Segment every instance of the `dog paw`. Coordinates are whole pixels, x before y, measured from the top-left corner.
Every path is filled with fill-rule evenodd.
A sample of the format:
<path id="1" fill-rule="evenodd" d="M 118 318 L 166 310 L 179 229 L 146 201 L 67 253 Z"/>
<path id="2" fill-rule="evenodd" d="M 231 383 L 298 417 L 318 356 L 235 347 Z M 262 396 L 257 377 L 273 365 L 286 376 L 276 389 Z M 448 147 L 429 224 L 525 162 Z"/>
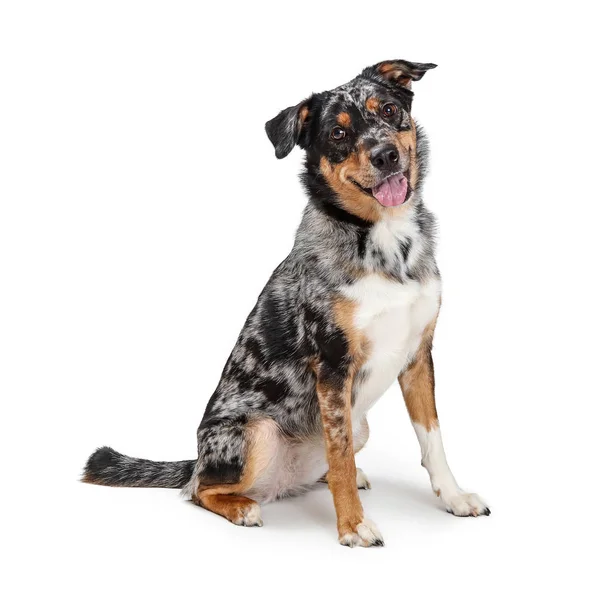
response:
<path id="1" fill-rule="evenodd" d="M 491 514 L 490 510 L 480 497 L 476 494 L 472 493 L 459 493 L 446 497 L 442 496 L 447 512 L 454 514 L 456 516 L 466 517 L 471 516 L 487 516 Z"/>
<path id="2" fill-rule="evenodd" d="M 342 545 L 350 547 L 360 546 L 364 547 L 377 546 L 384 546 L 383 538 L 376 525 L 371 521 L 367 519 L 363 519 L 363 521 L 359 523 L 354 531 L 340 532 L 339 541 Z"/>
<path id="3" fill-rule="evenodd" d="M 357 489 L 371 489 L 371 484 L 364 472 L 359 468 L 357 468 L 357 473 L 356 477 Z"/>
<path id="4" fill-rule="evenodd" d="M 256 502 L 246 507 L 242 508 L 238 517 L 234 520 L 232 522 L 237 525 L 247 527 L 252 527 L 256 526 L 261 527 L 263 526 L 263 522 L 261 518 L 261 512 L 260 507 Z"/>

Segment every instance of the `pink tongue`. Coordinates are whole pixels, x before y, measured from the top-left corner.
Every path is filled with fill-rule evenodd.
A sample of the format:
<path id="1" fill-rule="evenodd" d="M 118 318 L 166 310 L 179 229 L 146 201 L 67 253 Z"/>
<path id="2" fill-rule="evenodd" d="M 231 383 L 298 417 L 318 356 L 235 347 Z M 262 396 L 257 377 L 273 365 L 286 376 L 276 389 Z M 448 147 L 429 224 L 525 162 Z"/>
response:
<path id="1" fill-rule="evenodd" d="M 400 205 L 405 201 L 407 192 L 408 184 L 406 177 L 400 174 L 398 174 L 387 178 L 372 190 L 373 194 L 380 204 L 387 207 Z"/>

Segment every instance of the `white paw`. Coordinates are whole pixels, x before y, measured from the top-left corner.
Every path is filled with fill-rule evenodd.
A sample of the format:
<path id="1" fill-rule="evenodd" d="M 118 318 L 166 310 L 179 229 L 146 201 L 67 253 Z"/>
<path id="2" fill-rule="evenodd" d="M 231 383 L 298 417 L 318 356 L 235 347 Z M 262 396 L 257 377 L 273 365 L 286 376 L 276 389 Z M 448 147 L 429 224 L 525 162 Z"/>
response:
<path id="1" fill-rule="evenodd" d="M 357 468 L 356 483 L 358 489 L 371 489 L 371 484 L 364 472 L 359 468 Z"/>
<path id="2" fill-rule="evenodd" d="M 240 526 L 251 527 L 256 526 L 261 527 L 263 526 L 263 522 L 261 518 L 261 512 L 259 504 L 253 504 L 248 508 L 242 510 L 240 515 L 233 523 Z"/>
<path id="3" fill-rule="evenodd" d="M 351 547 L 360 546 L 364 547 L 377 546 L 383 546 L 384 542 L 382 536 L 377 527 L 373 522 L 367 519 L 363 519 L 358 525 L 355 532 L 350 532 L 342 534 L 339 539 L 340 544 Z"/>
<path id="4" fill-rule="evenodd" d="M 491 515 L 491 511 L 483 501 L 477 494 L 460 492 L 456 494 L 448 496 L 441 496 L 446 507 L 447 511 L 455 515 L 464 517 L 469 516 Z"/>

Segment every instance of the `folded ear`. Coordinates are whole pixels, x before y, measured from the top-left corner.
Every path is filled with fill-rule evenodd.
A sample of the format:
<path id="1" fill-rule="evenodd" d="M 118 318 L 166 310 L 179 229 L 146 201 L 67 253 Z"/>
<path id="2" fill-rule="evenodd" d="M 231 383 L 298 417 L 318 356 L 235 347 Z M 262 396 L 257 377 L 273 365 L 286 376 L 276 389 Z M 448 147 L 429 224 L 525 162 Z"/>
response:
<path id="1" fill-rule="evenodd" d="M 276 158 L 281 159 L 288 155 L 299 141 L 303 128 L 309 117 L 310 98 L 297 105 L 286 109 L 282 111 L 275 117 L 266 123 L 265 128 L 268 137 L 275 148 Z"/>
<path id="2" fill-rule="evenodd" d="M 436 67 L 438 65 L 431 63 L 415 63 L 403 60 L 390 60 L 381 62 L 365 69 L 362 74 L 363 76 L 386 81 L 407 89 L 411 89 L 412 81 L 419 81 L 427 71 Z"/>

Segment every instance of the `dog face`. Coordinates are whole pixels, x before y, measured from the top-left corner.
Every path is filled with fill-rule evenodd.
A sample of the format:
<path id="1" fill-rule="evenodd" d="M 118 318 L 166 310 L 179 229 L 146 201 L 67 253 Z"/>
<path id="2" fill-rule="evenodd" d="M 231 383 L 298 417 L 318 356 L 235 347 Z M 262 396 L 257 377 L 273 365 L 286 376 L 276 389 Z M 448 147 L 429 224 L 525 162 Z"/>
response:
<path id="1" fill-rule="evenodd" d="M 306 150 L 306 170 L 302 179 L 313 201 L 319 202 L 328 210 L 341 210 L 361 221 L 375 222 L 387 211 L 398 210 L 410 200 L 419 178 L 417 154 L 417 129 L 410 113 L 413 94 L 411 84 L 437 65 L 394 60 L 382 62 L 366 69 L 352 81 L 332 90 L 314 95 L 297 105 L 286 109 L 266 124 L 266 131 L 275 148 L 277 157 L 282 158 L 288 155 L 296 144 Z"/>

